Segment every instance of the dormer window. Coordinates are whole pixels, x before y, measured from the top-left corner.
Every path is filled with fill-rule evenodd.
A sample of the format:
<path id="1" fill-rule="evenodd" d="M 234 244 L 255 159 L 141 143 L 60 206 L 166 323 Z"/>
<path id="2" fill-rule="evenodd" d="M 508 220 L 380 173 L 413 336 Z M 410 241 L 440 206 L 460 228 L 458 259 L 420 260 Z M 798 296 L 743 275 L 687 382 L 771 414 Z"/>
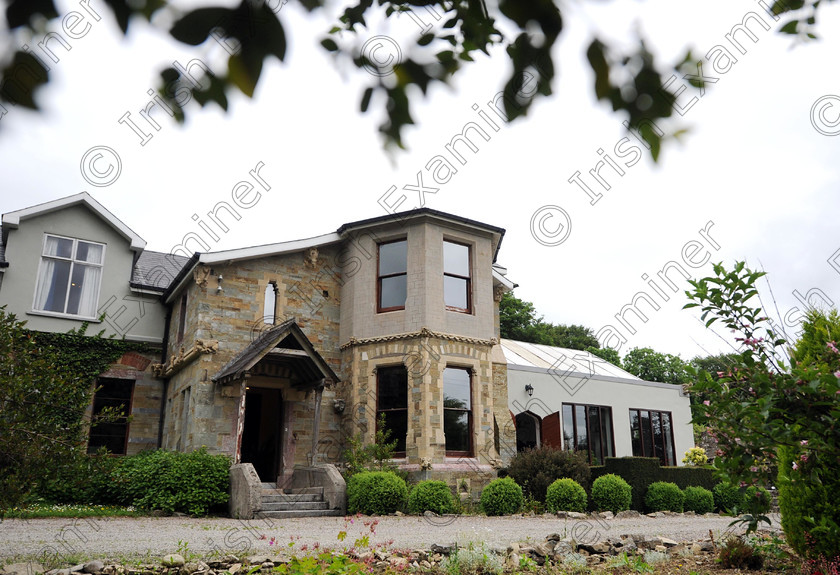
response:
<path id="1" fill-rule="evenodd" d="M 45 237 L 34 302 L 34 309 L 39 311 L 90 318 L 95 318 L 98 303 L 105 246 L 102 244 L 51 235 Z"/>
<path id="2" fill-rule="evenodd" d="M 378 300 L 378 312 L 385 312 L 405 309 L 407 293 L 407 240 L 399 240 L 386 243 L 378 244 L 378 280 L 377 284 Z"/>
<path id="3" fill-rule="evenodd" d="M 471 313 L 471 297 L 470 250 L 469 246 L 449 241 L 443 241 L 444 299 L 447 310 Z"/>

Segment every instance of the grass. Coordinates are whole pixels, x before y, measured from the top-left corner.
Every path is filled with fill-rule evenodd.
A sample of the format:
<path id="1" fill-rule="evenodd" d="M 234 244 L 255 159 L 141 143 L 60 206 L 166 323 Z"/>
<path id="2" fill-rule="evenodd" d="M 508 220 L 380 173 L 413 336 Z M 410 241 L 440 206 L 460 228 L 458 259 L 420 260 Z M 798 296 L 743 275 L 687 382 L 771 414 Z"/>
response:
<path id="1" fill-rule="evenodd" d="M 79 504 L 57 504 L 42 502 L 35 502 L 18 507 L 14 507 L 6 512 L 5 518 L 29 519 L 38 518 L 70 518 L 93 517 L 130 517 L 147 515 L 147 513 L 134 508 L 109 505 Z"/>

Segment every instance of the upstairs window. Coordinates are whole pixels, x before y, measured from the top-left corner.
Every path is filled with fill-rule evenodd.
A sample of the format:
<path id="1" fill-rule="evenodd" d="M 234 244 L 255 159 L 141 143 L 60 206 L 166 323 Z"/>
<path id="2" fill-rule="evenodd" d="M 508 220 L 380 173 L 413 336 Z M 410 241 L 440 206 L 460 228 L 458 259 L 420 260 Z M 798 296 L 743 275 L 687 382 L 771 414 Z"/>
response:
<path id="1" fill-rule="evenodd" d="M 378 245 L 378 281 L 377 285 L 378 297 L 378 311 L 382 312 L 406 309 L 405 305 L 407 293 L 407 240 L 399 240 Z"/>
<path id="2" fill-rule="evenodd" d="M 88 453 L 94 453 L 101 447 L 107 448 L 110 453 L 122 455 L 126 454 L 129 422 L 128 423 L 135 380 L 103 378 L 98 380 L 98 388 L 94 396 L 93 405 L 93 425 L 90 431 L 88 446 Z"/>
<path id="3" fill-rule="evenodd" d="M 269 282 L 264 293 L 264 312 L 263 320 L 264 324 L 272 325 L 275 323 L 276 311 L 277 287 L 275 282 Z"/>
<path id="4" fill-rule="evenodd" d="M 470 251 L 468 246 L 444 240 L 443 245 L 444 281 L 444 295 L 445 305 L 448 310 L 471 313 L 471 302 Z"/>
<path id="5" fill-rule="evenodd" d="M 46 235 L 39 271 L 34 303 L 35 310 L 95 319 L 98 302 L 104 256 L 104 245 L 70 238 Z"/>

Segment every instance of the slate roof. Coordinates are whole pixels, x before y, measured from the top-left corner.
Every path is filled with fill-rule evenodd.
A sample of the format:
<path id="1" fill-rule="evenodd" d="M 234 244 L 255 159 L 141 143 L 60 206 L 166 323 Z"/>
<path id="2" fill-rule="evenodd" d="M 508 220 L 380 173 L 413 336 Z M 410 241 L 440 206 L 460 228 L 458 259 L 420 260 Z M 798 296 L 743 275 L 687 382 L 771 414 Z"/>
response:
<path id="1" fill-rule="evenodd" d="M 190 259 L 182 256 L 148 250 L 144 250 L 135 263 L 130 282 L 132 287 L 148 289 L 162 292 L 166 290 L 182 269 Z"/>
<path id="2" fill-rule="evenodd" d="M 295 318 L 292 318 L 264 332 L 255 340 L 246 346 L 215 374 L 211 378 L 212 382 L 225 384 L 240 380 L 258 363 L 282 342 L 288 338 L 293 338 L 285 347 L 295 350 L 300 350 L 301 354 L 292 357 L 284 356 L 281 360 L 292 365 L 305 384 L 298 387 L 311 387 L 311 384 L 324 378 L 336 383 L 340 380 L 323 358 L 315 349 L 297 324 Z"/>

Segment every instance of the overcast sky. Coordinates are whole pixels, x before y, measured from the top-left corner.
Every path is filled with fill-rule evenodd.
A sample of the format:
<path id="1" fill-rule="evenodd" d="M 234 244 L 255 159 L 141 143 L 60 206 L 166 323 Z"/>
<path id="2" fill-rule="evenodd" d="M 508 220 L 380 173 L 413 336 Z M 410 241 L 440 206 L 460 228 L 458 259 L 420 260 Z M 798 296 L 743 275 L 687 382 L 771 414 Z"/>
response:
<path id="1" fill-rule="evenodd" d="M 408 151 L 387 155 L 377 132 L 383 102 L 374 99 L 371 114 L 358 113 L 361 92 L 376 79 L 331 58 L 318 44 L 333 23 L 327 11 L 309 17 L 291 0 L 280 11 L 290 44 L 286 62 L 268 61 L 253 100 L 233 95 L 228 113 L 189 104 L 187 125 L 181 127 L 158 110 L 151 114 L 161 124 L 158 132 L 139 118 L 164 67 L 192 61 L 223 62 L 225 48 L 213 41 L 191 51 L 141 22 L 133 22 L 128 37 L 123 39 L 102 0 L 90 0 L 90 7 L 103 15 L 81 39 L 68 39 L 70 52 L 57 47 L 50 84 L 40 91 L 41 115 L 13 107 L 0 120 L 0 209 L 3 213 L 86 190 L 147 241 L 149 249 L 168 252 L 198 226 L 192 214 L 203 218 L 261 163 L 266 187 L 255 206 L 245 210 L 210 247 L 215 250 L 297 239 L 331 232 L 346 222 L 382 215 L 405 193 L 400 210 L 420 207 L 419 194 L 402 188 L 417 185 L 418 172 L 439 191 L 425 195 L 425 206 L 507 229 L 498 260 L 518 287 L 515 295 L 532 302 L 547 321 L 587 325 L 623 354 L 635 346 L 691 357 L 729 350 L 730 333 L 710 334 L 684 305 L 687 283 L 672 266 L 665 281 L 656 274 L 673 261 L 696 277 L 711 275 L 711 262 L 744 259 L 767 270 L 780 315 L 795 327 L 804 303 L 834 305 L 840 300 L 840 195 L 840 136 L 840 7 L 826 6 L 818 30 L 822 40 L 794 46 L 792 38 L 752 23 L 756 41 L 739 34 L 742 54 L 725 37 L 750 11 L 771 22 L 759 3 L 749 0 L 609 2 L 563 2 L 565 30 L 555 54 L 558 73 L 552 98 L 538 100 L 528 117 L 491 130 L 478 112 L 493 118 L 488 102 L 500 91 L 509 68 L 503 52 L 476 59 L 452 88 L 434 88 L 426 101 L 414 98 L 416 126 L 407 132 Z M 685 114 L 661 128 L 690 130 L 681 142 L 667 142 L 658 165 L 631 150 L 641 148 L 606 105 L 595 102 L 585 51 L 591 36 L 630 39 L 640 29 L 661 62 L 676 62 L 688 47 L 714 82 L 703 95 L 687 90 L 678 100 Z M 465 162 L 445 184 L 433 184 L 426 166 L 471 121 L 484 127 L 491 139 L 472 138 L 481 149 L 463 154 Z M 120 175 L 105 187 L 89 184 L 80 169 L 87 151 L 103 145 L 120 155 Z M 385 34 L 399 43 L 420 30 L 410 17 L 377 22 L 358 41 Z M 606 154 L 623 175 L 608 166 L 599 171 L 609 190 L 588 174 L 602 158 Z M 714 72 L 711 60 L 726 66 L 715 46 L 724 46 L 735 58 L 725 73 Z M 635 298 L 647 322 L 626 311 L 623 324 L 615 316 Z M 127 114 L 150 135 L 147 142 L 118 120 Z M 78 0 L 58 3 L 61 14 L 81 10 Z M 19 46 L 21 38 L 5 39 L 4 50 Z M 577 171 L 591 192 L 570 181 Z M 658 311 L 638 299 L 648 297 Z M 96 168 L 109 164 L 103 155 Z M 428 12 L 417 16 L 431 23 Z"/>

